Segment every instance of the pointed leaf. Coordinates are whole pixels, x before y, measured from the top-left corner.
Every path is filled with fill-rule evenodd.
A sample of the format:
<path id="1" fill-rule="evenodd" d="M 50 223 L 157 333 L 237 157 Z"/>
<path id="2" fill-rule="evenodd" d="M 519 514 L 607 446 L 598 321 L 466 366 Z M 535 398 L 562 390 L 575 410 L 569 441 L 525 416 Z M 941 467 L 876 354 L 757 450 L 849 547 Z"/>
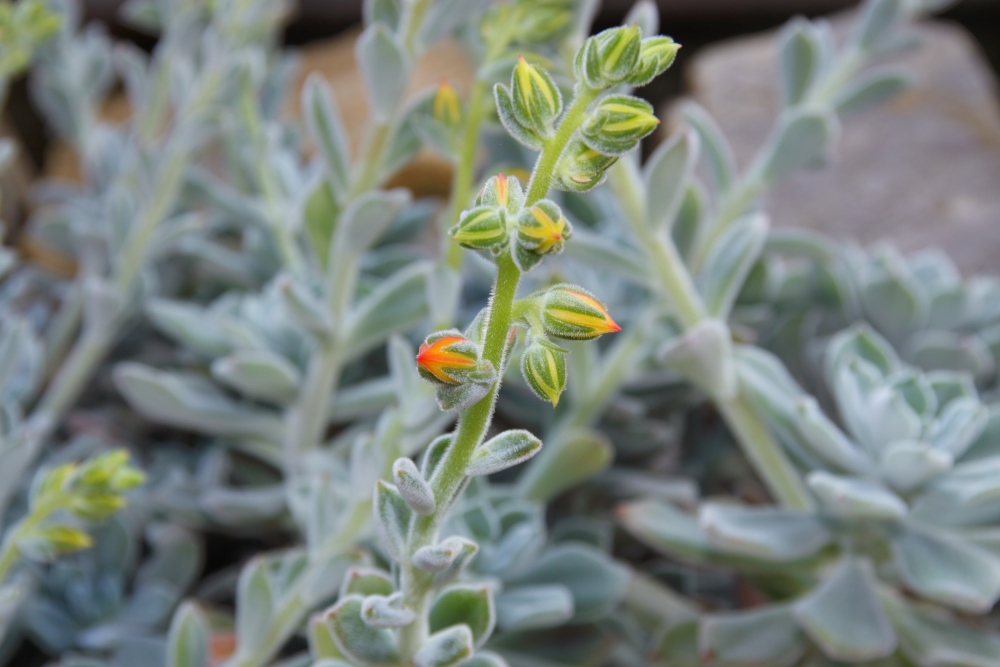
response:
<path id="1" fill-rule="evenodd" d="M 675 136 L 658 147 L 650 157 L 644 169 L 647 218 L 652 229 L 659 230 L 670 230 L 681 207 L 700 151 L 700 142 L 698 136 L 694 131 L 688 130 Z"/>
<path id="2" fill-rule="evenodd" d="M 723 548 L 752 556 L 780 562 L 797 560 L 814 554 L 830 542 L 831 535 L 820 519 L 813 514 L 790 509 L 763 507 L 747 507 L 709 503 L 705 503 L 700 511 L 700 522 L 712 542 Z"/>
<path id="3" fill-rule="evenodd" d="M 365 85 L 371 107 L 377 118 L 389 118 L 400 103 L 407 84 L 410 68 L 410 59 L 392 33 L 380 22 L 368 26 L 356 43 L 355 54 Z"/>
<path id="4" fill-rule="evenodd" d="M 324 614 L 325 621 L 338 648 L 351 661 L 365 666 L 378 667 L 396 665 L 400 659 L 394 633 L 390 630 L 371 627 L 364 622 L 361 615 L 363 599 L 359 596 L 352 595 L 343 599 Z"/>
<path id="5" fill-rule="evenodd" d="M 330 88 L 320 74 L 312 72 L 303 86 L 301 107 L 310 133 L 317 146 L 327 168 L 328 180 L 334 190 L 336 198 L 342 200 L 347 193 L 350 186 L 350 147 L 344 127 Z"/>
<path id="6" fill-rule="evenodd" d="M 574 601 L 571 591 L 563 585 L 540 585 L 508 587 L 498 594 L 496 602 L 497 626 L 505 632 L 538 629 L 561 626 L 574 616 Z"/>
<path id="7" fill-rule="evenodd" d="M 527 430 L 508 430 L 498 435 L 476 448 L 466 469 L 465 474 L 472 476 L 479 476 L 492 474 L 526 461 L 536 454 L 542 447 L 541 441 Z"/>
<path id="8" fill-rule="evenodd" d="M 425 516 L 430 516 L 435 512 L 436 504 L 433 491 L 412 460 L 408 458 L 402 457 L 394 462 L 392 470 L 394 481 L 399 492 L 409 506 L 415 513 Z"/>
<path id="9" fill-rule="evenodd" d="M 456 625 L 430 636 L 413 657 L 413 667 L 453 667 L 463 663 L 471 657 L 474 651 L 472 633 L 467 625 Z"/>
<path id="10" fill-rule="evenodd" d="M 898 496 L 878 483 L 861 479 L 837 476 L 825 471 L 814 471 L 807 476 L 807 483 L 826 510 L 838 516 L 860 519 L 885 520 L 898 520 L 905 516 L 908 510 L 906 503 Z"/>
<path id="11" fill-rule="evenodd" d="M 287 359 L 270 351 L 262 350 L 239 350 L 228 356 L 217 359 L 211 364 L 211 373 L 216 379 L 250 398 L 281 403 L 293 401 L 298 393 L 299 385 L 302 379 L 299 370 Z"/>
<path id="12" fill-rule="evenodd" d="M 765 243 L 769 226 L 768 219 L 762 215 L 751 215 L 740 220 L 733 224 L 711 249 L 704 267 L 697 280 L 698 286 L 710 315 L 726 320 L 731 309 Z"/>
<path id="13" fill-rule="evenodd" d="M 775 130 L 762 150 L 754 168 L 754 173 L 759 174 L 763 184 L 772 185 L 781 181 L 800 169 L 822 165 L 830 158 L 833 145 L 840 131 L 839 124 L 835 115 L 820 109 L 802 109 L 794 108 L 783 113 Z"/>
<path id="14" fill-rule="evenodd" d="M 486 586 L 455 585 L 445 590 L 433 601 L 429 617 L 429 628 L 432 633 L 444 630 L 453 626 L 461 624 L 467 625 L 472 633 L 475 646 L 481 647 L 491 635 L 496 621 L 492 591 Z"/>
<path id="15" fill-rule="evenodd" d="M 789 607 L 782 605 L 773 605 L 736 613 L 708 615 L 700 623 L 698 642 L 700 655 L 710 656 L 721 664 L 744 664 L 774 667 L 793 664 L 802 657 L 807 645 L 805 637 L 797 625 Z"/>
<path id="16" fill-rule="evenodd" d="M 197 605 L 191 602 L 186 602 L 179 607 L 172 620 L 167 640 L 167 648 L 166 667 L 208 667 L 209 661 L 209 627 L 207 619 Z"/>
<path id="17" fill-rule="evenodd" d="M 412 512 L 395 486 L 379 480 L 376 485 L 373 507 L 377 526 L 383 543 L 393 558 L 397 562 L 401 560 L 405 551 L 406 541 Z"/>

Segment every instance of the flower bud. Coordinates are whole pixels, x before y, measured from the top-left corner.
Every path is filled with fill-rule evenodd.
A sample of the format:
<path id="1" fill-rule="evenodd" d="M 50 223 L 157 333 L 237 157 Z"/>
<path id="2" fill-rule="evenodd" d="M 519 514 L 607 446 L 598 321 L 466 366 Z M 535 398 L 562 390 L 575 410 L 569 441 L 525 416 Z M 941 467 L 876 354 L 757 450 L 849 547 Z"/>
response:
<path id="1" fill-rule="evenodd" d="M 97 492 L 77 495 L 72 497 L 67 508 L 71 513 L 80 518 L 93 521 L 105 519 L 126 506 L 126 501 L 122 496 L 112 492 Z"/>
<path id="2" fill-rule="evenodd" d="M 519 180 L 515 176 L 508 177 L 500 173 L 487 181 L 477 198 L 476 204 L 498 208 L 504 208 L 513 213 L 519 212 L 525 200 L 525 195 Z"/>
<path id="3" fill-rule="evenodd" d="M 574 64 L 576 79 L 593 90 L 603 90 L 615 84 L 625 81 L 631 76 L 639 61 L 641 46 L 641 30 L 636 26 L 623 26 L 606 30 L 587 39 L 577 54 Z"/>
<path id="4" fill-rule="evenodd" d="M 489 250 L 495 253 L 507 242 L 507 231 L 505 210 L 488 206 L 479 206 L 463 212 L 457 225 L 450 230 L 451 237 L 463 247 L 475 250 Z"/>
<path id="5" fill-rule="evenodd" d="M 521 358 L 521 373 L 527 383 L 538 397 L 557 406 L 559 398 L 566 386 L 566 366 L 565 355 L 567 351 L 542 338 L 532 337 Z"/>
<path id="6" fill-rule="evenodd" d="M 49 558 L 59 555 L 69 554 L 92 546 L 93 540 L 90 535 L 79 529 L 64 525 L 54 525 L 39 529 L 31 538 L 38 554 Z"/>
<path id="7" fill-rule="evenodd" d="M 528 208 L 521 211 L 517 219 L 517 244 L 515 249 L 514 258 L 522 272 L 530 271 L 545 255 L 561 253 L 566 240 L 571 236 L 572 228 L 557 205 L 552 201 L 545 199 Z"/>
<path id="8" fill-rule="evenodd" d="M 612 320 L 605 307 L 593 294 L 575 285 L 561 284 L 548 289 L 542 299 L 541 315 L 543 325 L 547 333 L 560 338 L 585 340 L 596 338 L 603 334 L 621 331 L 620 326 Z"/>
<path id="9" fill-rule="evenodd" d="M 672 65 L 681 46 L 668 37 L 662 36 L 657 36 L 642 40 L 638 64 L 626 81 L 634 86 L 643 86 L 661 74 Z"/>
<path id="10" fill-rule="evenodd" d="M 420 347 L 416 359 L 419 374 L 426 380 L 434 384 L 453 385 L 462 384 L 470 375 L 475 373 L 479 359 L 479 348 L 456 330 L 447 330 L 431 334 Z"/>
<path id="11" fill-rule="evenodd" d="M 513 71 L 511 81 L 511 90 L 514 112 L 522 124 L 534 130 L 543 137 L 550 134 L 552 125 L 563 109 L 561 93 L 547 72 L 541 67 L 529 63 L 520 55 Z"/>
<path id="12" fill-rule="evenodd" d="M 458 126 L 461 122 L 461 104 L 454 87 L 444 80 L 439 85 L 433 100 L 433 116 L 435 120 L 446 127 L 453 128 Z"/>
<path id="13" fill-rule="evenodd" d="M 598 106 L 589 116 L 582 129 L 584 140 L 591 148 L 605 155 L 621 155 L 635 148 L 641 139 L 647 136 L 656 129 L 660 122 L 653 112 L 652 106 L 646 101 L 636 97 L 627 95 L 610 95 L 602 100 Z"/>
<path id="14" fill-rule="evenodd" d="M 617 160 L 617 156 L 602 154 L 579 140 L 574 140 L 564 152 L 560 159 L 556 169 L 556 184 L 560 189 L 576 192 L 585 192 L 601 184 L 605 178 L 606 172 Z"/>

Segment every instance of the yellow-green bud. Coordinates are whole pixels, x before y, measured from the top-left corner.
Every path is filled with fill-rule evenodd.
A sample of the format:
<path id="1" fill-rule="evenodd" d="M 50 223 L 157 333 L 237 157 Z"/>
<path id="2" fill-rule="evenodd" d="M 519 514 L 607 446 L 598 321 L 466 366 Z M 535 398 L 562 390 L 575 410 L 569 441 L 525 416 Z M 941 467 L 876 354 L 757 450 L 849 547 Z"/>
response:
<path id="1" fill-rule="evenodd" d="M 433 100 L 433 116 L 435 120 L 446 127 L 453 128 L 458 126 L 461 122 L 462 116 L 461 103 L 455 90 L 447 81 L 442 81 L 439 85 Z"/>
<path id="2" fill-rule="evenodd" d="M 559 398 L 566 386 L 566 366 L 565 355 L 567 351 L 540 337 L 532 337 L 529 342 L 521 358 L 521 373 L 527 383 L 534 393 L 541 399 L 551 403 L 554 407 L 558 405 Z"/>
<path id="3" fill-rule="evenodd" d="M 92 546 L 93 540 L 87 533 L 79 529 L 64 525 L 54 525 L 38 529 L 29 539 L 33 544 L 29 551 L 30 555 L 35 555 L 45 560 L 61 555 L 72 553 Z"/>
<path id="4" fill-rule="evenodd" d="M 510 88 L 512 96 L 514 112 L 522 125 L 532 129 L 542 137 L 551 135 L 553 124 L 562 111 L 563 105 L 561 93 L 547 72 L 539 66 L 530 64 L 524 57 L 519 56 L 518 61 L 512 73 Z"/>
<path id="5" fill-rule="evenodd" d="M 622 329 L 610 316 L 606 308 L 594 295 L 580 287 L 569 284 L 561 284 L 548 289 L 542 298 L 541 315 L 543 326 L 548 334 L 560 338 L 582 340 L 592 339 L 604 334 L 617 332 Z"/>
<path id="6" fill-rule="evenodd" d="M 552 201 L 545 199 L 521 211 L 517 218 L 517 234 L 514 258 L 522 272 L 527 272 L 537 264 L 546 255 L 557 254 L 562 251 L 566 240 L 570 238 L 573 228 L 563 215 L 559 207 Z"/>
<path id="7" fill-rule="evenodd" d="M 101 492 L 80 494 L 72 497 L 67 508 L 71 513 L 80 518 L 93 521 L 105 519 L 121 509 L 127 504 L 124 498 L 115 492 Z"/>
<path id="8" fill-rule="evenodd" d="M 525 199 L 525 195 L 518 178 L 513 176 L 508 177 L 500 173 L 488 180 L 477 197 L 476 204 L 498 208 L 504 208 L 510 213 L 517 213 L 523 206 Z"/>
<path id="9" fill-rule="evenodd" d="M 681 46 L 668 37 L 662 36 L 657 36 L 642 40 L 639 61 L 627 82 L 634 86 L 643 86 L 661 74 L 672 65 Z"/>
<path id="10" fill-rule="evenodd" d="M 641 29 L 637 26 L 623 26 L 606 30 L 587 39 L 578 52 L 574 62 L 574 69 L 577 80 L 593 90 L 604 90 L 613 85 L 626 81 L 633 73 L 639 61 L 641 46 Z"/>
<path id="11" fill-rule="evenodd" d="M 505 209 L 488 206 L 478 206 L 462 213 L 459 223 L 450 230 L 450 234 L 455 241 L 464 247 L 476 250 L 486 250 L 496 255 L 507 244 L 507 229 Z"/>
<path id="12" fill-rule="evenodd" d="M 591 112 L 582 129 L 582 133 L 585 143 L 595 150 L 605 155 L 621 155 L 636 147 L 641 139 L 653 132 L 661 121 L 654 115 L 652 106 L 644 100 L 630 95 L 610 95 L 603 99 L 595 110 Z"/>
<path id="13" fill-rule="evenodd" d="M 604 154 L 592 148 L 580 140 L 574 139 L 562 154 L 556 168 L 556 184 L 560 189 L 577 192 L 587 191 L 601 184 L 606 176 L 606 171 L 617 161 L 618 157 Z"/>

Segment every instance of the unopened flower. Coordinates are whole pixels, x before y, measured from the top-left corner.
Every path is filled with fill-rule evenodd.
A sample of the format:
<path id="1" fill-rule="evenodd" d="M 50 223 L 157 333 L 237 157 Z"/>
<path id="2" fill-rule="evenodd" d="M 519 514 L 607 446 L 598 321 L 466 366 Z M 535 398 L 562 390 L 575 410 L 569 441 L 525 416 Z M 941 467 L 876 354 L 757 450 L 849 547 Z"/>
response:
<path id="1" fill-rule="evenodd" d="M 626 81 L 632 74 L 638 64 L 641 50 L 641 29 L 635 25 L 612 28 L 601 32 L 587 39 L 577 54 L 574 64 L 576 79 L 594 90 L 603 90 L 615 84 Z"/>
<path id="2" fill-rule="evenodd" d="M 454 87 L 444 80 L 439 85 L 433 100 L 433 116 L 438 122 L 447 127 L 456 127 L 461 121 L 461 104 Z"/>
<path id="3" fill-rule="evenodd" d="M 677 53 L 681 46 L 668 37 L 662 36 L 657 36 L 642 40 L 641 44 L 639 60 L 631 75 L 627 78 L 627 82 L 635 86 L 644 85 L 667 70 L 674 61 Z"/>
<path id="4" fill-rule="evenodd" d="M 567 351 L 542 338 L 532 337 L 521 358 L 521 373 L 527 383 L 539 398 L 551 403 L 554 407 L 558 404 L 559 398 L 566 386 L 566 368 L 565 355 Z"/>
<path id="5" fill-rule="evenodd" d="M 542 67 L 530 64 L 526 59 L 520 56 L 512 74 L 510 87 L 514 111 L 521 123 L 543 136 L 549 134 L 553 123 L 562 111 L 563 102 L 560 91 L 549 75 Z"/>
<path id="6" fill-rule="evenodd" d="M 477 369 L 479 354 L 477 346 L 456 330 L 448 330 L 431 334 L 420 347 L 416 359 L 419 373 L 425 379 L 436 384 L 456 385 L 464 382 Z"/>
<path id="7" fill-rule="evenodd" d="M 498 208 L 505 208 L 508 212 L 515 213 L 523 206 L 525 196 L 519 180 L 513 176 L 508 177 L 500 173 L 487 180 L 476 201 L 477 205 L 488 206 Z"/>
<path id="8" fill-rule="evenodd" d="M 556 182 L 559 188 L 569 191 L 582 192 L 590 190 L 603 182 L 607 171 L 617 160 L 617 156 L 604 154 L 596 150 L 579 140 L 574 140 L 563 153 L 556 168 Z"/>
<path id="9" fill-rule="evenodd" d="M 592 294 L 577 285 L 561 284 L 553 287 L 546 291 L 542 299 L 541 314 L 543 326 L 548 334 L 561 338 L 572 339 L 592 339 L 604 334 L 617 332 L 622 329 L 610 316 L 605 306 Z"/>
<path id="10" fill-rule="evenodd" d="M 463 212 L 457 225 L 450 230 L 451 237 L 462 246 L 476 250 L 490 250 L 495 252 L 507 242 L 507 230 L 505 210 L 488 206 L 478 206 Z"/>
<path id="11" fill-rule="evenodd" d="M 590 115 L 582 130 L 584 140 L 590 147 L 604 155 L 620 155 L 635 148 L 642 139 L 654 131 L 660 122 L 649 103 L 637 97 L 626 95 L 610 95 L 602 100 L 598 106 Z"/>
<path id="12" fill-rule="evenodd" d="M 529 208 L 522 210 L 517 219 L 517 245 L 515 251 L 515 259 L 522 271 L 531 270 L 545 255 L 556 254 L 562 251 L 566 240 L 571 236 L 572 230 L 571 226 L 555 203 L 549 200 L 542 200 Z"/>

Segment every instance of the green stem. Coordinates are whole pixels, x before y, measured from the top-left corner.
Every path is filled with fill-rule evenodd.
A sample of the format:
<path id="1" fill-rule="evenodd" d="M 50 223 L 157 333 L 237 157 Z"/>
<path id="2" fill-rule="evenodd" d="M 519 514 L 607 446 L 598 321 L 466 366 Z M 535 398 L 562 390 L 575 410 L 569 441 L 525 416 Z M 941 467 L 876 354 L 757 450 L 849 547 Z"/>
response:
<path id="1" fill-rule="evenodd" d="M 379 175 L 383 157 L 388 141 L 391 136 L 394 123 L 392 119 L 378 122 L 373 128 L 367 143 L 363 161 L 358 172 L 358 176 L 354 183 L 351 193 L 352 199 L 373 189 L 378 185 Z"/>
<path id="2" fill-rule="evenodd" d="M 729 400 L 713 399 L 740 446 L 777 500 L 786 506 L 796 508 L 810 508 L 814 503 L 799 474 L 781 447 L 740 394 Z M 684 331 L 688 331 L 709 317 L 691 276 L 669 234 L 655 235 L 644 218 L 638 219 L 630 213 L 629 222 L 659 279 L 656 285 L 664 299 L 676 312 Z M 634 200 L 641 195 L 635 188 L 626 187 L 636 176 L 628 172 L 630 163 L 620 162 L 613 167 L 611 183 L 622 200 L 626 211 L 645 211 L 640 202 Z"/>
<path id="3" fill-rule="evenodd" d="M 601 92 L 578 84 L 576 96 L 572 104 L 565 114 L 555 135 L 546 142 L 539 156 L 528 187 L 526 206 L 530 205 L 545 197 L 549 191 L 558 161 L 570 140 L 579 128 L 591 103 L 599 96 Z"/>

